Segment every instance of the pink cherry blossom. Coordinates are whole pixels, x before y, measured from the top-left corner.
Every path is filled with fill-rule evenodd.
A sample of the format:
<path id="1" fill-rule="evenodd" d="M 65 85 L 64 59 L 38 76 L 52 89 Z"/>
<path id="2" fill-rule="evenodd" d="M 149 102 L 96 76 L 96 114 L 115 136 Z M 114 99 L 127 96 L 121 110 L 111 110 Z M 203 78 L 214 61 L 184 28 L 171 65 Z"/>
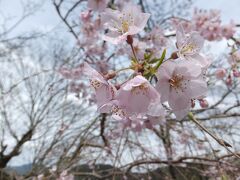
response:
<path id="1" fill-rule="evenodd" d="M 98 45 L 100 44 L 87 44 L 91 42 L 90 41 L 94 41 L 94 40 L 92 37 L 87 39 L 90 40 L 87 42 L 85 42 L 86 55 L 90 56 L 90 57 L 94 55 L 95 56 L 101 56 L 101 58 L 104 54 L 104 50 L 105 51 L 107 47 L 103 46 L 105 47 Z M 97 61 L 93 63 L 97 64 L 96 65 L 97 68 L 99 66 L 97 65 L 98 63 L 102 64 L 104 63 L 101 59 L 100 62 Z"/>
<path id="2" fill-rule="evenodd" d="M 223 39 L 222 38 L 222 29 L 219 23 L 212 23 L 206 22 L 208 23 L 205 23 L 201 31 L 201 35 L 206 39 L 210 41 L 219 40 Z"/>
<path id="3" fill-rule="evenodd" d="M 226 69 L 222 68 L 218 69 L 217 69 L 215 73 L 215 76 L 219 79 L 223 79 L 226 75 L 227 72 Z"/>
<path id="4" fill-rule="evenodd" d="M 233 21 L 229 23 L 230 24 L 224 25 L 222 27 L 222 36 L 226 38 L 227 39 L 231 39 L 229 38 L 233 37 L 234 34 L 236 30 L 235 31 L 236 26 Z"/>
<path id="5" fill-rule="evenodd" d="M 165 61 L 160 67 L 157 73 L 158 82 L 157 83 L 157 90 L 162 94 L 161 99 L 162 102 L 168 101 L 169 106 L 172 108 L 177 118 L 180 119 L 187 113 L 191 106 L 191 99 L 197 98 L 206 94 L 207 90 L 207 84 L 203 79 L 201 75 L 202 71 L 200 66 L 195 64 L 192 62 L 181 61 L 178 63 L 170 61 Z"/>
<path id="6" fill-rule="evenodd" d="M 143 130 L 142 129 L 146 128 L 151 129 L 156 125 L 159 124 L 164 124 L 165 120 L 165 118 L 163 118 L 165 115 L 165 111 L 160 117 L 142 116 L 140 115 L 136 116 L 134 115 L 129 117 L 121 118 L 123 119 L 118 119 L 120 124 L 121 124 L 123 129 L 128 128 L 135 132 L 139 132 Z"/>
<path id="7" fill-rule="evenodd" d="M 184 20 L 180 21 L 186 32 L 196 31 L 200 33 L 204 39 L 211 41 L 220 40 L 224 37 L 227 39 L 231 38 L 234 35 L 235 31 L 235 25 L 232 21 L 228 24 L 222 26 L 220 12 L 221 11 L 212 9 L 210 10 L 204 10 L 195 8 L 192 18 L 190 21 Z M 179 19 L 174 19 L 173 21 L 173 25 L 175 25 L 179 24 Z"/>
<path id="8" fill-rule="evenodd" d="M 136 5 L 130 3 L 126 3 L 122 11 L 114 10 L 110 9 L 106 9 L 104 13 L 101 14 L 101 17 L 102 21 L 105 25 L 110 31 L 110 32 L 104 35 L 103 38 L 106 41 L 110 42 L 114 44 L 117 44 L 121 42 L 126 40 L 128 35 L 132 35 L 137 34 L 143 30 L 150 16 L 150 14 L 146 13 L 142 13 L 140 7 Z"/>
<path id="9" fill-rule="evenodd" d="M 202 49 L 204 42 L 204 40 L 198 32 L 193 32 L 189 34 L 185 34 L 182 26 L 180 25 L 177 30 L 176 36 L 177 38 L 177 42 L 176 42 L 178 50 L 178 55 L 181 59 L 189 61 L 193 61 L 194 63 L 199 65 L 203 68 L 204 68 L 208 67 L 210 63 L 208 58 L 204 57 L 201 53 L 200 55 L 200 50 Z"/>
<path id="10" fill-rule="evenodd" d="M 223 36 L 224 37 L 227 39 L 231 38 L 234 35 L 235 31 L 235 25 L 232 20 L 229 24 L 223 25 L 221 24 L 220 13 L 220 11 L 218 10 L 211 10 L 207 11 L 195 9 L 193 18 L 193 22 L 195 25 L 195 26 L 194 30 L 198 31 L 204 38 L 210 41 L 217 40 L 221 40 Z"/>
<path id="11" fill-rule="evenodd" d="M 80 65 L 72 69 L 70 69 L 65 67 L 61 67 L 58 71 L 64 78 L 69 79 L 74 79 L 76 80 L 81 78 L 82 76 L 82 65 Z"/>
<path id="12" fill-rule="evenodd" d="M 160 97 L 159 93 L 152 86 L 147 79 L 140 75 L 139 75 L 123 84 L 119 90 L 117 95 L 116 100 L 118 100 L 120 106 L 125 108 L 128 114 L 128 115 L 139 114 L 145 114 L 148 112 L 149 108 L 152 103 L 157 102 Z"/>
<path id="13" fill-rule="evenodd" d="M 112 118 L 117 121 L 119 122 L 120 126 L 121 129 L 125 129 L 128 128 L 137 132 L 141 131 L 144 126 L 144 120 L 142 119 L 146 118 L 146 116 L 136 115 L 129 116 L 127 112 L 128 112 L 124 107 L 120 105 L 119 101 L 115 100 L 112 101 L 103 105 L 101 109 L 100 110 L 101 113 L 112 113 Z"/>
<path id="14" fill-rule="evenodd" d="M 181 120 L 182 119 L 189 113 L 191 107 L 188 103 L 188 106 L 184 108 L 180 109 L 177 110 L 173 109 L 173 112 L 176 117 L 177 120 Z"/>
<path id="15" fill-rule="evenodd" d="M 88 23 L 90 20 L 92 16 L 91 13 L 91 11 L 87 10 L 89 11 L 85 11 L 80 14 L 81 21 L 82 20 L 84 23 Z"/>
<path id="16" fill-rule="evenodd" d="M 235 51 L 231 53 L 231 55 L 228 60 L 229 64 L 233 67 L 235 67 L 240 61 L 240 49 L 236 50 Z"/>
<path id="17" fill-rule="evenodd" d="M 92 10 L 101 12 L 102 11 L 106 8 L 109 1 L 110 0 L 88 0 L 88 8 L 92 9 Z"/>
<path id="18" fill-rule="evenodd" d="M 110 67 L 109 63 L 105 60 L 99 60 L 101 61 L 97 61 L 95 64 L 96 70 L 101 73 L 103 74 L 107 74 L 107 72 L 108 72 Z"/>
<path id="19" fill-rule="evenodd" d="M 123 128 L 128 128 L 135 132 L 139 132 L 142 131 L 143 127 L 144 129 L 144 121 L 142 117 L 140 116 L 141 117 L 136 116 L 133 116 L 129 117 L 124 120 L 125 122 Z"/>
<path id="20" fill-rule="evenodd" d="M 195 9 L 194 12 L 193 19 L 192 23 L 194 24 L 194 28 L 191 30 L 195 30 L 197 31 L 206 39 L 210 41 L 217 40 L 221 40 L 222 36 L 222 32 L 220 15 L 220 11 L 218 10 L 208 10 L 210 11 L 199 9 Z"/>
<path id="21" fill-rule="evenodd" d="M 147 45 L 144 41 L 140 41 L 136 38 L 134 38 L 133 41 L 133 47 L 135 52 L 138 59 L 142 59 L 144 58 L 144 54 L 147 47 Z M 120 49 L 119 48 L 119 53 L 121 53 L 121 51 L 123 51 L 122 53 L 126 54 L 124 53 L 126 52 L 130 55 L 128 56 L 132 56 L 132 52 L 130 48 L 129 50 L 129 48 L 125 46 L 124 48 Z"/>
<path id="22" fill-rule="evenodd" d="M 69 88 L 70 92 L 77 93 L 78 93 L 84 90 L 86 86 L 85 87 L 84 83 L 71 82 L 69 86 Z"/>
<path id="23" fill-rule="evenodd" d="M 119 101 L 116 100 L 116 99 L 112 99 L 114 100 L 107 102 L 109 103 L 105 103 L 100 109 L 100 112 L 103 113 L 112 113 L 112 117 L 116 120 L 126 120 L 128 118 L 127 113 L 125 108 L 120 106 Z"/>
<path id="24" fill-rule="evenodd" d="M 167 40 L 164 36 L 163 30 L 158 27 L 155 27 L 149 34 L 149 39 L 153 45 L 154 46 L 158 46 L 156 47 L 161 48 L 165 46 L 166 46 L 167 42 Z"/>
<path id="25" fill-rule="evenodd" d="M 93 43 L 95 42 L 98 37 L 99 39 L 99 33 L 98 33 L 94 23 L 88 22 L 89 23 L 85 23 L 85 25 L 81 27 L 81 32 L 84 38 L 79 38 L 78 45 L 81 46 L 87 46 L 87 50 L 88 49 L 92 47 L 94 47 L 95 44 Z"/>
<path id="26" fill-rule="evenodd" d="M 96 95 L 96 99 L 98 107 L 100 107 L 106 103 L 107 103 L 113 99 L 115 97 L 116 91 L 115 87 L 109 82 L 106 81 L 103 76 L 94 69 L 89 65 L 86 63 L 84 63 L 83 70 L 84 74 L 90 78 L 90 83 L 93 88 L 94 88 Z"/>
<path id="27" fill-rule="evenodd" d="M 193 29 L 194 31 L 194 24 L 193 24 L 190 22 L 186 20 L 180 20 L 177 18 L 173 18 L 175 19 L 171 19 L 173 20 L 171 21 L 173 25 L 176 29 L 178 29 L 180 23 L 182 27 L 186 33 L 191 32 Z"/>
<path id="28" fill-rule="evenodd" d="M 233 69 L 233 76 L 236 77 L 240 77 L 240 71 L 237 69 Z"/>
<path id="29" fill-rule="evenodd" d="M 101 113 L 112 113 L 112 117 L 116 120 L 121 124 L 123 128 L 129 128 L 133 130 L 138 132 L 145 127 L 148 128 L 152 127 L 157 124 L 164 121 L 165 115 L 165 111 L 160 101 L 160 96 L 158 92 L 151 85 L 147 79 L 140 75 L 138 75 L 121 86 L 117 93 L 117 95 L 115 99 L 103 105 L 100 110 Z"/>

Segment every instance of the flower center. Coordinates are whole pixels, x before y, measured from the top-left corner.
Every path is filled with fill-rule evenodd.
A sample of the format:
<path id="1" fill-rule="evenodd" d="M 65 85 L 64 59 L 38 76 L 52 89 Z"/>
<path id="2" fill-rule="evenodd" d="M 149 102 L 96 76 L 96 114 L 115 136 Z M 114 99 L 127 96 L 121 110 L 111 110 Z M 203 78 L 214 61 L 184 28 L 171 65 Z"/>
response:
<path id="1" fill-rule="evenodd" d="M 141 95 L 146 95 L 149 88 L 147 84 L 148 83 L 144 83 L 140 85 L 132 88 L 132 91 L 131 89 L 132 94 L 136 95 L 143 94 Z"/>
<path id="2" fill-rule="evenodd" d="M 101 83 L 97 80 L 96 79 L 92 79 L 91 78 L 90 83 L 94 88 L 95 90 L 101 87 Z"/>
<path id="3" fill-rule="evenodd" d="M 196 50 L 196 45 L 195 45 L 191 43 L 184 45 L 181 50 L 180 49 L 181 54 L 192 53 Z"/>
<path id="4" fill-rule="evenodd" d="M 187 87 L 187 82 L 190 80 L 184 80 L 184 79 L 183 75 L 177 74 L 175 76 L 174 74 L 170 80 L 169 78 L 169 83 L 171 88 L 173 88 L 176 92 L 177 93 L 180 91 L 184 92 L 184 89 L 188 88 Z"/>
<path id="5" fill-rule="evenodd" d="M 129 27 L 134 24 L 134 20 L 132 15 L 129 13 L 130 14 L 123 13 L 122 16 L 119 17 L 120 23 L 121 23 L 121 27 L 119 28 L 118 29 L 119 32 L 121 33 L 125 33 L 129 31 Z"/>
<path id="6" fill-rule="evenodd" d="M 126 21 L 122 21 L 122 28 L 123 32 L 127 32 L 129 29 L 129 23 Z"/>
<path id="7" fill-rule="evenodd" d="M 112 113 L 118 116 L 122 117 L 126 115 L 124 111 L 122 110 L 124 109 L 122 109 L 116 105 L 113 105 L 111 111 Z"/>

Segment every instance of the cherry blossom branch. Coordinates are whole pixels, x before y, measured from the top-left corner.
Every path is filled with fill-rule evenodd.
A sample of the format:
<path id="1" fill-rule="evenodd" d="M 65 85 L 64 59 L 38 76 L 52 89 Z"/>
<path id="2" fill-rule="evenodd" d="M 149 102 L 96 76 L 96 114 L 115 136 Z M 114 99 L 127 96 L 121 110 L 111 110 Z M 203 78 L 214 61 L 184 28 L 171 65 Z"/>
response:
<path id="1" fill-rule="evenodd" d="M 190 119 L 191 120 L 196 124 L 205 132 L 208 134 L 214 139 L 218 142 L 218 144 L 224 147 L 225 147 L 226 150 L 231 153 L 236 157 L 240 159 L 240 156 L 229 149 L 228 147 L 232 147 L 229 143 L 224 140 L 219 138 L 215 135 L 212 133 L 199 122 L 194 116 L 191 112 L 188 115 L 188 116 Z"/>
<path id="2" fill-rule="evenodd" d="M 0 92 L 3 94 L 8 94 L 9 93 L 15 88 L 23 82 L 29 79 L 39 75 L 43 73 L 48 73 L 54 70 L 50 69 L 48 70 L 43 70 L 40 72 L 35 73 L 29 76 L 23 78 L 23 79 L 16 83 L 12 86 L 5 92 Z"/>
<path id="3" fill-rule="evenodd" d="M 0 151 L 0 169 L 5 167 L 10 160 L 14 157 L 19 155 L 21 150 L 22 146 L 32 138 L 33 132 L 35 130 L 36 126 L 32 126 L 26 133 L 24 133 L 20 140 L 18 140 L 16 145 L 11 152 L 6 155 L 2 154 L 4 153 L 4 151 Z"/>
<path id="4" fill-rule="evenodd" d="M 116 74 L 123 71 L 132 69 L 129 67 L 125 68 L 123 68 L 116 71 L 115 72 Z"/>
<path id="5" fill-rule="evenodd" d="M 107 114 L 102 114 L 100 118 L 101 118 L 100 123 L 100 136 L 101 136 L 105 146 L 107 147 L 108 146 L 108 142 L 107 139 L 104 134 L 105 128 L 106 118 Z"/>
<path id="6" fill-rule="evenodd" d="M 206 128 L 194 117 L 193 113 L 190 112 L 188 115 L 188 116 L 190 119 L 191 120 L 196 124 L 204 131 L 207 133 L 214 139 L 222 146 L 225 146 L 232 147 L 229 143 L 224 140 L 219 138 L 215 135 L 212 133 Z"/>
<path id="7" fill-rule="evenodd" d="M 133 52 L 134 58 L 135 58 L 138 63 L 139 61 L 136 55 L 134 48 L 132 44 L 130 44 L 132 52 Z"/>
<path id="8" fill-rule="evenodd" d="M 136 53 L 133 46 L 133 39 L 131 35 L 128 35 L 127 38 L 127 42 L 130 46 L 133 54 L 136 61 L 139 62 L 138 57 L 137 59 Z"/>

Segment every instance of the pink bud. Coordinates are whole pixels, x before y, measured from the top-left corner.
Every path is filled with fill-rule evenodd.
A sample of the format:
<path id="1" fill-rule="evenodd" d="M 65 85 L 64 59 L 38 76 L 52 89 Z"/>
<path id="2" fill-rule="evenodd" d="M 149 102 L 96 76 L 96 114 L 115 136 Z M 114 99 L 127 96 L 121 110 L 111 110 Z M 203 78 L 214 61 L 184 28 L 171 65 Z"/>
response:
<path id="1" fill-rule="evenodd" d="M 89 11 L 85 11 L 80 14 L 80 17 L 83 22 L 88 22 L 90 20 L 91 16 L 91 11 L 87 10 Z"/>
<path id="2" fill-rule="evenodd" d="M 237 69 L 233 69 L 233 76 L 236 77 L 240 77 L 240 73 Z"/>
<path id="3" fill-rule="evenodd" d="M 215 73 L 215 76 L 219 79 L 223 79 L 224 78 L 226 74 L 226 70 L 222 68 L 221 69 L 217 69 Z"/>
<path id="4" fill-rule="evenodd" d="M 231 76 L 228 76 L 227 80 L 225 82 L 227 86 L 232 86 L 232 80 Z"/>
<path id="5" fill-rule="evenodd" d="M 79 83 L 71 82 L 69 86 L 69 88 L 70 92 L 77 93 L 82 92 L 80 91 L 84 90 L 84 86 L 85 87 L 83 83 Z"/>
<path id="6" fill-rule="evenodd" d="M 64 67 L 63 67 L 58 70 L 61 75 L 65 78 L 67 79 L 71 78 L 71 72 L 69 71 L 70 70 Z"/>
<path id="7" fill-rule="evenodd" d="M 201 99 L 200 98 L 199 103 L 202 108 L 207 108 L 209 105 L 207 100 L 205 99 Z"/>
<path id="8" fill-rule="evenodd" d="M 144 122 L 145 127 L 149 129 L 153 129 L 152 123 L 148 120 Z"/>
<path id="9" fill-rule="evenodd" d="M 133 45 L 133 39 L 131 35 L 128 35 L 127 38 L 127 43 L 131 45 L 132 43 Z"/>

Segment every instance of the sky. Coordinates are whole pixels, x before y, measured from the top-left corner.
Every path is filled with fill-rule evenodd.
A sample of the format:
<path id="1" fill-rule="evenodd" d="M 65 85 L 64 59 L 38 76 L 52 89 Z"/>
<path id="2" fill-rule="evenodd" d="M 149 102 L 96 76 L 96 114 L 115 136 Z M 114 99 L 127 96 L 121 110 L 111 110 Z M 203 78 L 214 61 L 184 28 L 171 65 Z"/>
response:
<path id="1" fill-rule="evenodd" d="M 39 30 L 45 32 L 50 31 L 55 28 L 62 29 L 65 27 L 60 26 L 61 22 L 52 4 L 52 0 L 46 0 L 36 1 L 31 0 L 34 2 L 41 2 L 41 8 L 32 16 L 28 18 L 12 33 L 16 33 L 28 30 Z M 239 8 L 235 8 L 240 6 L 240 0 L 193 0 L 195 7 L 206 9 L 220 9 L 222 13 L 222 18 L 223 22 L 229 22 L 232 18 L 236 23 L 240 24 L 240 19 Z M 16 21 L 22 15 L 23 11 L 21 7 L 21 2 L 26 2 L 30 0 L 0 0 L 0 29 L 3 22 L 1 16 L 14 18 Z"/>
<path id="2" fill-rule="evenodd" d="M 240 15 L 239 10 L 240 4 L 240 0 L 195 0 L 195 4 L 197 8 L 198 7 L 206 9 L 217 9 L 221 10 L 222 16 L 222 20 L 223 22 L 227 22 L 232 19 L 238 24 L 240 24 Z"/>

